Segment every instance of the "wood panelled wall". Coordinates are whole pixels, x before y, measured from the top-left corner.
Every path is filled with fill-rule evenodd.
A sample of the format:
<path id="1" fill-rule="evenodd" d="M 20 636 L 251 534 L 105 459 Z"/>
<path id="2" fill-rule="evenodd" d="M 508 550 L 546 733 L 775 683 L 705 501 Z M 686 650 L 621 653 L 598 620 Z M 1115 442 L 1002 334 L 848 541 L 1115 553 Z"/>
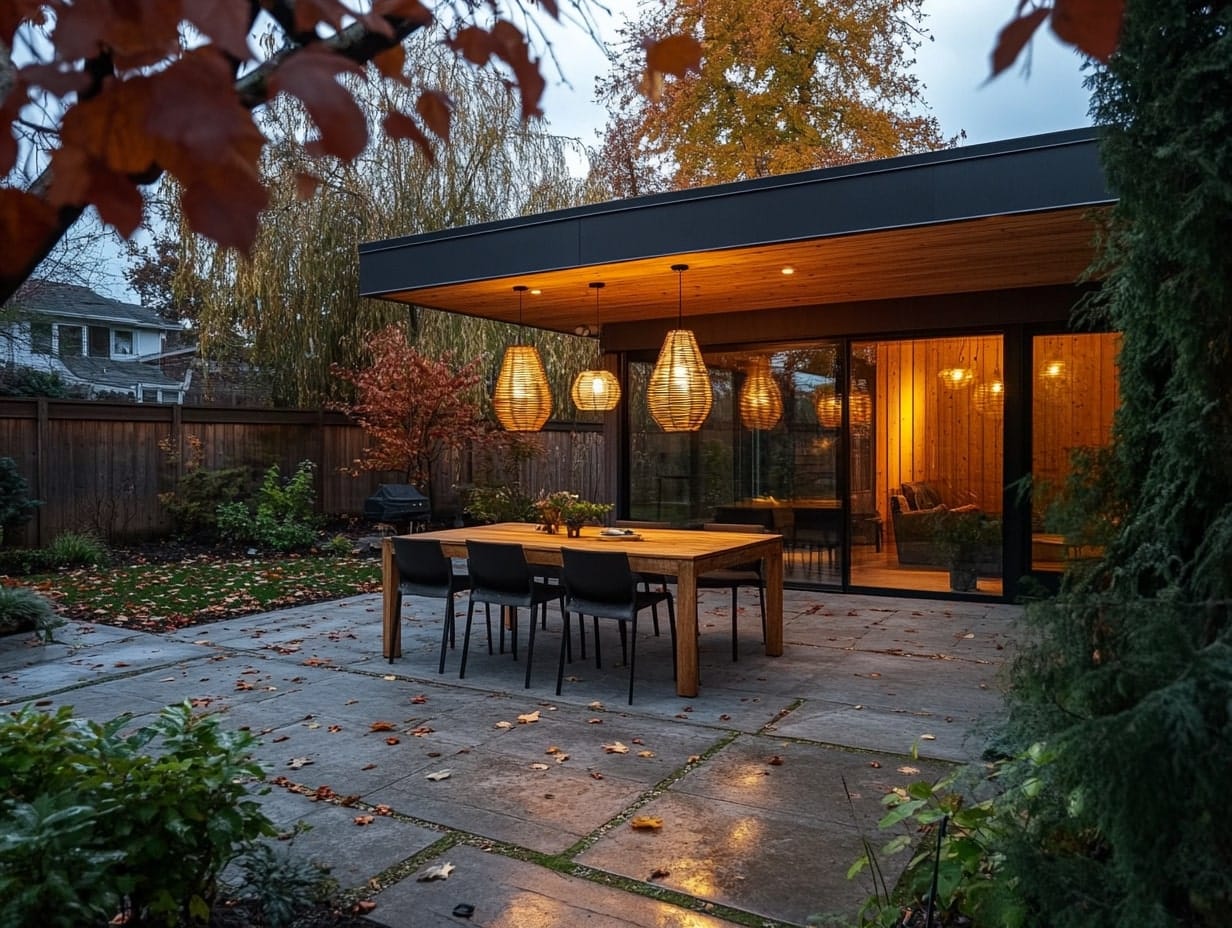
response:
<path id="1" fill-rule="evenodd" d="M 159 500 L 191 466 L 196 447 L 200 449 L 201 467 L 250 467 L 263 471 L 274 463 L 287 476 L 305 459 L 317 465 L 318 508 L 325 514 L 347 516 L 361 514 L 364 499 L 382 482 L 404 482 L 403 475 L 365 472 L 354 478 L 343 470 L 360 456 L 367 440 L 364 432 L 340 414 L 309 411 L 224 409 L 36 399 L 0 399 L 0 455 L 14 458 L 33 495 L 42 502 L 22 536 L 5 542 L 42 546 L 66 530 L 88 530 L 115 541 L 167 534 L 173 528 Z M 593 425 L 550 424 L 550 428 L 528 439 L 540 449 L 501 474 L 533 494 L 541 490 L 569 489 L 593 499 L 613 500 L 612 489 L 606 488 L 602 433 Z M 456 486 L 497 472 L 483 460 L 483 448 L 443 460 L 433 480 L 433 495 L 439 511 L 456 506 Z"/>

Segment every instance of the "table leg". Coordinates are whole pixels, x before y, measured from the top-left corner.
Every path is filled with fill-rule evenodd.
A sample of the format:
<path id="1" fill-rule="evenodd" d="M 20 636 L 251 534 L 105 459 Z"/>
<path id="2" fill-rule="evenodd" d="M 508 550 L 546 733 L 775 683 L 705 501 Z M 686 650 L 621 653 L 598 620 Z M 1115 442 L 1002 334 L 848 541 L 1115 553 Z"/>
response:
<path id="1" fill-rule="evenodd" d="M 393 647 L 392 642 L 395 625 L 399 618 L 394 612 L 397 579 L 391 539 L 387 537 L 382 540 L 382 616 L 383 656 L 387 659 L 401 656 L 401 649 L 396 653 L 391 653 Z"/>
<path id="2" fill-rule="evenodd" d="M 693 563 L 683 559 L 679 565 L 677 580 L 677 646 L 676 650 L 677 694 L 683 697 L 694 697 L 698 694 L 699 678 L 699 631 L 697 589 L 697 577 Z M 780 556 L 780 582 L 781 578 L 781 560 Z"/>
<path id="3" fill-rule="evenodd" d="M 764 558 L 764 568 L 766 572 L 766 632 L 765 651 L 768 656 L 780 656 L 783 652 L 783 583 L 784 571 L 782 550 L 780 547 L 776 552 Z"/>

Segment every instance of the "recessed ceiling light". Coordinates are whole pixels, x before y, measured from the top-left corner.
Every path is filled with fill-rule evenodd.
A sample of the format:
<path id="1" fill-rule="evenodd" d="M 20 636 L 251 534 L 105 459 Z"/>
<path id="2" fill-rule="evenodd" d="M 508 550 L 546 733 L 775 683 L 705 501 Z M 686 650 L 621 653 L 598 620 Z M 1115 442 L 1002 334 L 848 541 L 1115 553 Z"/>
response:
<path id="1" fill-rule="evenodd" d="M 531 295 L 541 295 L 542 292 L 541 289 L 532 289 L 529 291 Z"/>
<path id="2" fill-rule="evenodd" d="M 795 267 L 787 266 L 782 268 L 781 269 L 781 273 L 786 276 L 789 276 L 795 273 Z"/>

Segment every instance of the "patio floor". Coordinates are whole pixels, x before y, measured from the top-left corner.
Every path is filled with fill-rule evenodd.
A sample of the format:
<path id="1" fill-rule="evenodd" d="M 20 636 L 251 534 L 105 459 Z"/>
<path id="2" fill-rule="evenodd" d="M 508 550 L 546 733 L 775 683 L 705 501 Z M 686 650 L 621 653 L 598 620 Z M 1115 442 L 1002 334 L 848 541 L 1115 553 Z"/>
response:
<path id="1" fill-rule="evenodd" d="M 647 619 L 639 630 L 635 703 L 627 706 L 627 678 L 614 628 L 604 627 L 604 669 L 578 657 L 567 668 L 562 696 L 554 695 L 561 620 L 553 607 L 537 638 L 530 689 L 523 688 L 525 639 L 515 663 L 508 652 L 489 656 L 478 620 L 464 680 L 457 677 L 461 640 L 437 675 L 441 602 L 410 598 L 404 604 L 403 657 L 389 664 L 380 657 L 380 597 L 366 596 L 237 619 L 159 636 L 82 623 L 60 630 L 63 643 L 42 647 L 18 636 L 0 639 L 0 705 L 74 706 L 77 715 L 104 720 L 127 711 L 146 721 L 165 704 L 186 700 L 260 736 L 259 759 L 272 777 L 358 799 L 348 807 L 277 787 L 262 797 L 268 815 L 279 824 L 311 823 L 295 845 L 329 867 L 344 888 L 368 887 L 373 923 L 398 928 L 469 924 L 487 926 L 634 926 L 803 925 L 812 914 L 839 913 L 851 920 L 871 886 L 844 876 L 859 853 L 861 832 L 879 846 L 880 800 L 886 791 L 979 757 L 984 733 L 996 728 L 1001 709 L 998 678 L 1022 610 L 1012 606 L 787 591 L 784 598 L 785 654 L 773 659 L 763 655 L 755 596 L 741 595 L 740 661 L 731 663 L 727 592 L 701 594 L 701 694 L 687 701 L 674 694 L 667 628 L 655 639 Z M 455 865 L 448 880 L 416 880 L 434 862 Z M 661 818 L 659 830 L 634 830 L 628 822 L 635 815 Z M 882 863 L 890 880 L 906 860 L 903 855 Z M 476 907 L 470 920 L 451 914 L 462 902 Z M 388 807 L 362 827 L 355 818 Z M 376 721 L 393 723 L 393 731 L 373 731 Z M 461 634 L 465 597 L 457 599 Z M 618 741 L 628 753 L 608 752 Z"/>

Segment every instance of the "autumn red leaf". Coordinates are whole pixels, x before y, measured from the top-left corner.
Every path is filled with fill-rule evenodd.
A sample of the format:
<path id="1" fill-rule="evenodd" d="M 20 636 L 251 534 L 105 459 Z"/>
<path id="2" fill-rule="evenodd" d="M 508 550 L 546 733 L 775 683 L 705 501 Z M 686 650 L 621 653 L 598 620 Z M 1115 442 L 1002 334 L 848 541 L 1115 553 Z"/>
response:
<path id="1" fill-rule="evenodd" d="M 992 54 L 992 76 L 995 77 L 1011 65 L 1031 38 L 1037 29 L 1048 17 L 1050 12 L 1047 7 L 1032 10 L 1029 14 L 1017 18 L 1005 26 L 999 33 L 997 43 Z"/>
<path id="2" fill-rule="evenodd" d="M 395 731 L 397 726 L 394 723 L 386 721 L 376 721 L 370 724 L 370 730 L 374 732 Z"/>
<path id="3" fill-rule="evenodd" d="M 1124 0 L 1056 0 L 1050 23 L 1052 29 L 1060 39 L 1073 45 L 1088 55 L 1106 63 L 1118 46 L 1124 12 Z"/>
<path id="4" fill-rule="evenodd" d="M 523 120 L 541 114 L 538 103 L 547 84 L 540 72 L 537 60 L 531 58 L 529 45 L 521 31 L 508 20 L 497 20 L 491 31 L 491 53 L 502 59 L 512 70 L 519 90 Z"/>
<path id="5" fill-rule="evenodd" d="M 39 243 L 44 234 L 55 228 L 57 221 L 56 212 L 49 204 L 37 197 L 15 189 L 3 188 L 0 192 L 0 238 L 6 245 L 0 249 L 0 276 L 7 276 L 18 273 L 35 259 Z"/>
<path id="6" fill-rule="evenodd" d="M 76 0 L 71 4 L 57 4 L 54 39 L 60 59 L 68 60 L 92 58 L 106 51 L 120 71 L 155 65 L 180 48 L 179 26 L 182 15 L 182 3 L 177 0 L 141 0 L 137 2 L 122 0 Z"/>
<path id="7" fill-rule="evenodd" d="M 449 139 L 451 121 L 454 107 L 453 102 L 447 94 L 438 91 L 429 90 L 422 92 L 415 104 L 416 110 L 428 128 L 437 136 L 447 143 Z"/>
<path id="8" fill-rule="evenodd" d="M 701 44 L 693 37 L 685 34 L 674 34 L 646 44 L 646 63 L 649 71 L 683 77 L 690 71 L 699 72 L 702 54 Z"/>
<path id="9" fill-rule="evenodd" d="M 399 111 L 394 110 L 388 113 L 384 118 L 382 126 L 385 133 L 389 138 L 400 138 L 410 140 L 418 147 L 430 164 L 435 163 L 435 154 L 432 149 L 432 143 L 415 122 L 412 118 Z"/>
<path id="10" fill-rule="evenodd" d="M 306 146 L 310 154 L 329 154 L 347 161 L 352 160 L 362 152 L 368 141 L 367 126 L 362 111 L 349 91 L 337 81 L 338 75 L 347 73 L 363 77 L 359 66 L 331 50 L 318 46 L 310 46 L 290 57 L 269 80 L 272 93 L 286 92 L 299 99 L 307 109 L 320 134 L 319 140 Z"/>
<path id="11" fill-rule="evenodd" d="M 11 47 L 14 34 L 21 23 L 27 20 L 41 25 L 45 20 L 46 12 L 43 3 L 38 0 L 8 0 L 0 6 L 0 41 Z"/>
<path id="12" fill-rule="evenodd" d="M 184 17 L 225 52 L 239 60 L 246 60 L 250 54 L 247 39 L 252 23 L 251 5 L 233 0 L 195 0 L 185 6 Z"/>
<path id="13" fill-rule="evenodd" d="M 401 45 L 397 45 L 372 58 L 372 64 L 382 76 L 398 83 L 404 84 L 408 83 L 405 73 L 406 61 L 405 48 Z"/>
<path id="14" fill-rule="evenodd" d="M 302 200 L 308 200 L 313 196 L 320 183 L 320 178 L 315 175 L 305 172 L 298 172 L 295 177 L 297 199 Z"/>

